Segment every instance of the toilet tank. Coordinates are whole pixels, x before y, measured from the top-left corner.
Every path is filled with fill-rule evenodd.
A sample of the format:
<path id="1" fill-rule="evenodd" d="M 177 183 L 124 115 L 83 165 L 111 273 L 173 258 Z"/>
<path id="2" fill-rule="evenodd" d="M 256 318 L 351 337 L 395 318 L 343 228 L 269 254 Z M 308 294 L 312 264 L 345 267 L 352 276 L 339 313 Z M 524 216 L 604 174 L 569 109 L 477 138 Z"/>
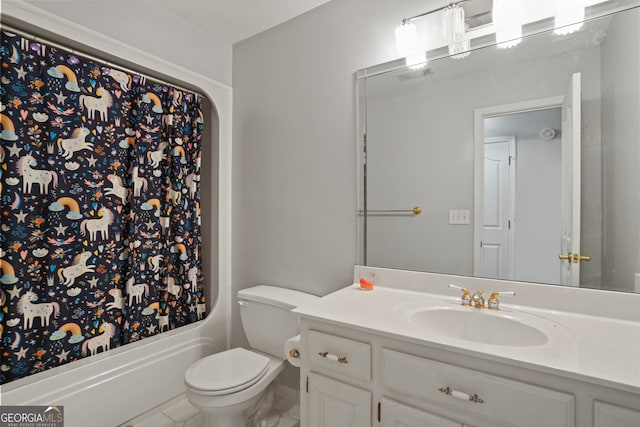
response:
<path id="1" fill-rule="evenodd" d="M 251 348 L 280 358 L 284 359 L 284 342 L 299 333 L 297 316 L 290 311 L 301 305 L 318 299 L 319 297 L 302 292 L 274 286 L 261 285 L 241 290 L 237 293 L 242 324 Z"/>

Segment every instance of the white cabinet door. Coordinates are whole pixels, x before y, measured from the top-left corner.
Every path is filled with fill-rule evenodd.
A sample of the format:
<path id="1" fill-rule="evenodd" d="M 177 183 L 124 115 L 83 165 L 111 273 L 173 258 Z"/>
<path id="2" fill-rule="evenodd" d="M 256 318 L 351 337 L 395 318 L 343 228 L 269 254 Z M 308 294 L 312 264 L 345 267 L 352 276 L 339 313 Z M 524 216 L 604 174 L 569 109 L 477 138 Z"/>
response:
<path id="1" fill-rule="evenodd" d="M 389 399 L 381 398 L 380 427 L 462 427 L 462 424 L 454 422 L 448 419 L 411 407 L 401 404 Z"/>
<path id="2" fill-rule="evenodd" d="M 635 427 L 640 426 L 640 412 L 636 410 L 633 410 L 596 401 L 594 404 L 594 427 Z"/>
<path id="3" fill-rule="evenodd" d="M 316 374 L 311 372 L 308 377 L 309 397 L 308 403 L 309 427 L 371 427 L 371 392 Z"/>

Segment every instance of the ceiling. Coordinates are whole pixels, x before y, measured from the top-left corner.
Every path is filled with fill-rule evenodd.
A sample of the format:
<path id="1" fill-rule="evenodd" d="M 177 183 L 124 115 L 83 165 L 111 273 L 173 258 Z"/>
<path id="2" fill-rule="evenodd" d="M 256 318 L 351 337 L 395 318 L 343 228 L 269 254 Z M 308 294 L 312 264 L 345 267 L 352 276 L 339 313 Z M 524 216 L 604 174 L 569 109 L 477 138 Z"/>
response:
<path id="1" fill-rule="evenodd" d="M 81 0 L 26 0 L 27 2 L 60 15 L 73 15 L 88 12 L 106 10 L 135 13 L 148 7 L 158 8 L 162 9 L 164 15 L 169 15 L 196 27 L 200 30 L 218 39 L 231 44 L 238 42 L 293 18 L 330 0 Z"/>
<path id="2" fill-rule="evenodd" d="M 168 10 L 196 26 L 206 31 L 216 31 L 218 36 L 232 44 L 250 37 L 256 34 L 293 18 L 330 0 L 178 0 L 153 0 L 155 4 Z"/>

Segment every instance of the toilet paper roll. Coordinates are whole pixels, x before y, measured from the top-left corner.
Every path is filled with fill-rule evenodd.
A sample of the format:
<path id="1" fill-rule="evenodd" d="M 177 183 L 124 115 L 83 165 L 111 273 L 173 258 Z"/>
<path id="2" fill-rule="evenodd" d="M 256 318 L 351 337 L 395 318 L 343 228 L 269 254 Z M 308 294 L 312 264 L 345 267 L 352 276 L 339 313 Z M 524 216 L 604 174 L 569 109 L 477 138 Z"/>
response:
<path id="1" fill-rule="evenodd" d="M 285 341 L 284 350 L 286 358 L 292 365 L 296 367 L 300 367 L 300 358 L 301 338 L 299 334 Z"/>

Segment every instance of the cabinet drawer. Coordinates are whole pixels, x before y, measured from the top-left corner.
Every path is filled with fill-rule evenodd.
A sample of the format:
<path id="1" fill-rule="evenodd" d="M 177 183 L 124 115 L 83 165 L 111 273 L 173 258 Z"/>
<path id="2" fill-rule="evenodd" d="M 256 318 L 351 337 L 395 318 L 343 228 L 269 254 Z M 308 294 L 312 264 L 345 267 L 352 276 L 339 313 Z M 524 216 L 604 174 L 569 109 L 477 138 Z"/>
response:
<path id="1" fill-rule="evenodd" d="M 307 335 L 308 339 L 308 359 L 311 366 L 338 373 L 351 378 L 370 381 L 371 377 L 371 352 L 369 344 L 355 341 L 348 339 L 312 330 L 309 330 Z"/>
<path id="2" fill-rule="evenodd" d="M 460 409 L 487 419 L 521 427 L 574 427 L 574 396 L 556 391 L 471 370 L 383 348 L 381 352 L 381 383 L 385 388 L 406 394 L 414 398 L 424 399 L 456 409 Z M 479 397 L 476 402 L 465 399 L 465 394 Z"/>
<path id="3" fill-rule="evenodd" d="M 462 424 L 447 419 L 394 401 L 383 397 L 380 403 L 381 407 L 380 412 L 380 427 L 396 427 L 400 426 L 405 427 L 462 427 Z"/>
<path id="4" fill-rule="evenodd" d="M 625 427 L 640 426 L 640 412 L 636 410 L 628 409 L 598 401 L 594 401 L 594 427 Z"/>

